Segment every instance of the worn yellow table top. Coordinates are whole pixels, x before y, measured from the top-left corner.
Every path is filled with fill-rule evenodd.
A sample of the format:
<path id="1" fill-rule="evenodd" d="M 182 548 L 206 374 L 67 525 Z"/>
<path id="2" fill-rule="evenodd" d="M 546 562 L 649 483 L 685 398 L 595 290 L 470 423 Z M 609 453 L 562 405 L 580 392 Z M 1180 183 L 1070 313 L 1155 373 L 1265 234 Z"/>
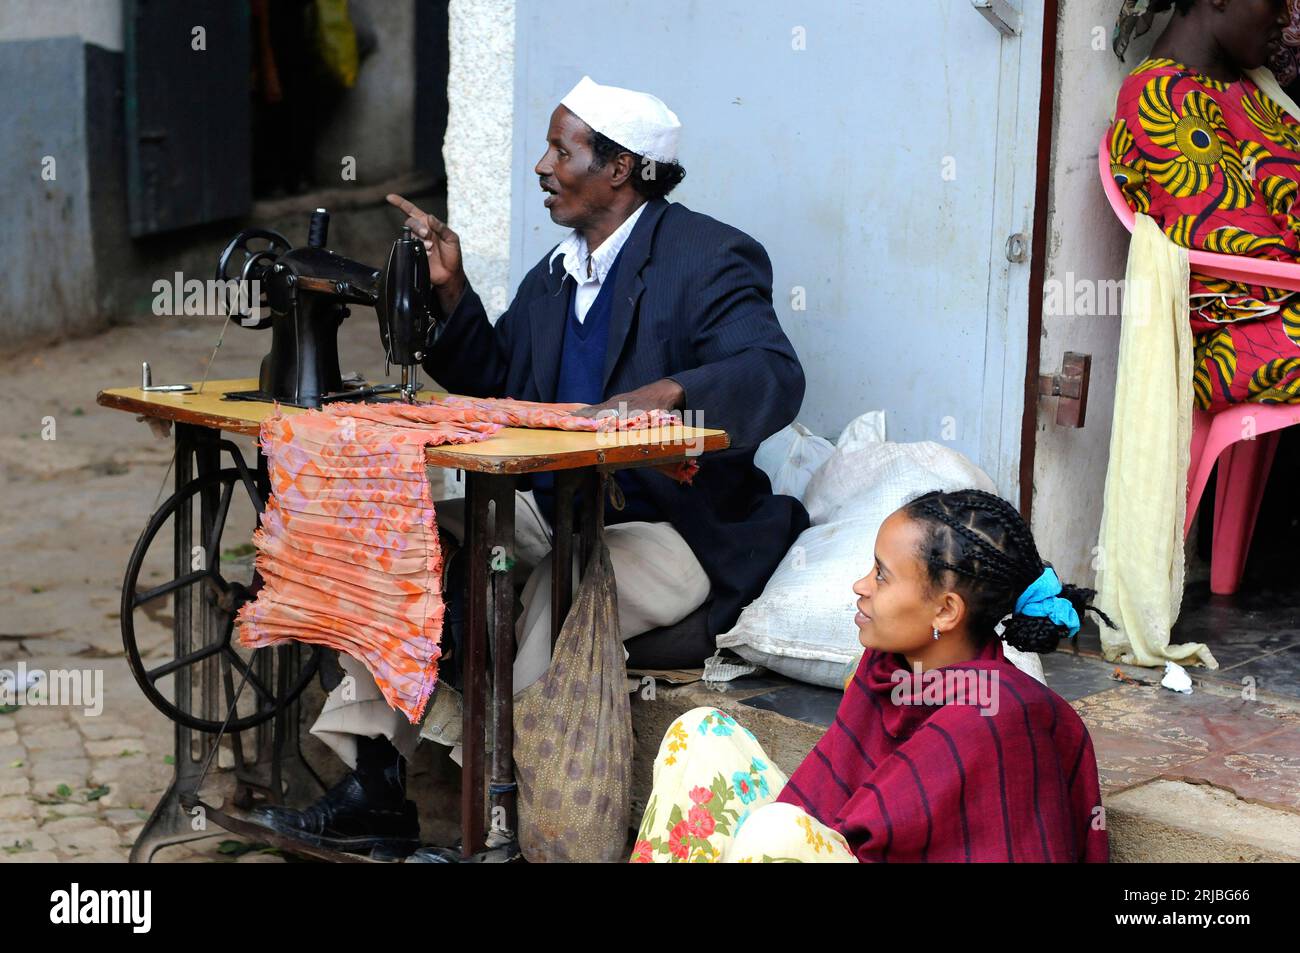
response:
<path id="1" fill-rule="evenodd" d="M 654 429 L 605 434 L 514 428 L 506 428 L 483 443 L 428 448 L 429 465 L 494 473 L 521 473 L 598 466 L 614 469 L 650 464 L 672 463 L 697 454 L 726 448 L 730 441 L 723 430 L 677 426 Z M 222 400 L 224 393 L 257 389 L 256 379 L 207 381 L 201 393 L 142 392 L 138 386 L 102 390 L 96 399 L 99 405 L 132 413 L 241 434 L 256 435 L 261 422 L 275 412 L 274 405 L 262 402 Z M 282 413 L 303 413 L 300 408 L 281 406 Z"/>

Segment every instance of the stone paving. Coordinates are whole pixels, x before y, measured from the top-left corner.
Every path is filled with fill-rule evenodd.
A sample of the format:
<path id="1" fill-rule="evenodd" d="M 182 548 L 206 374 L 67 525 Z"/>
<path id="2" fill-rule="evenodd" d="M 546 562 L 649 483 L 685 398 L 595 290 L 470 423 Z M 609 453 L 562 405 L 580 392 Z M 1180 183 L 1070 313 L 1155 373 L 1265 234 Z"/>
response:
<path id="1" fill-rule="evenodd" d="M 9 715 L 0 715 L 0 862 L 42 862 L 65 860 L 122 862 L 146 818 L 154 796 L 141 779 L 148 774 L 145 763 L 149 756 L 139 732 L 123 721 L 71 716 L 66 708 L 13 707 Z"/>
<path id="2" fill-rule="evenodd" d="M 135 837 L 171 778 L 172 724 L 146 701 L 126 665 L 119 623 L 120 583 L 130 550 L 152 510 L 170 464 L 171 446 L 129 415 L 96 407 L 98 388 L 139 381 L 139 360 L 151 360 L 157 381 L 200 378 L 221 323 L 191 318 L 163 330 L 130 326 L 0 360 L 0 367 L 14 394 L 0 430 L 0 456 L 5 502 L 0 521 L 0 670 L 89 671 L 102 677 L 102 713 L 89 715 L 80 707 L 6 705 L 0 713 L 0 863 L 51 861 L 125 861 Z M 268 337 L 231 331 L 213 368 L 213 377 L 239 376 L 256 365 Z M 232 837 L 223 834 L 166 850 L 158 859 L 234 861 L 218 847 Z M 142 618 L 141 644 L 146 656 L 164 651 L 168 638 L 169 614 L 152 621 Z M 372 350 L 369 326 L 354 331 L 355 351 Z M 238 862 L 280 860 L 267 854 L 243 854 Z M 42 429 L 53 420 L 56 439 L 42 440 Z M 94 368 L 93 373 L 66 373 L 76 367 Z"/>
<path id="3" fill-rule="evenodd" d="M 102 671 L 106 703 L 103 713 L 95 715 L 73 706 L 7 705 L 0 716 L 0 863 L 72 861 L 83 862 L 125 862 L 135 839 L 171 778 L 171 725 L 144 700 L 121 659 L 89 659 L 82 655 L 52 656 L 23 655 L 27 669 Z M 238 840 L 220 831 L 218 835 L 168 849 L 157 859 L 263 862 L 282 858 L 257 853 L 223 854 L 222 842 Z"/>

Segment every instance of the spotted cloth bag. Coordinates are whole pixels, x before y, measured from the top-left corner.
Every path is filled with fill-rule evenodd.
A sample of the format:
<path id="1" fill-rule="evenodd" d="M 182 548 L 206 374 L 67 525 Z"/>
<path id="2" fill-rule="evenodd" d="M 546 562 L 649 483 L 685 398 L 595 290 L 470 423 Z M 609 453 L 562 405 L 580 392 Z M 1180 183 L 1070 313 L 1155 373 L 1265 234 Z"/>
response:
<path id="1" fill-rule="evenodd" d="M 425 460 L 427 446 L 483 441 L 507 426 L 589 431 L 659 427 L 673 418 L 659 410 L 629 418 L 586 418 L 572 415 L 581 405 L 450 397 L 428 403 L 335 403 L 317 411 L 273 415 L 260 426 L 260 444 L 268 460 L 271 494 L 254 538 L 257 571 L 263 581 L 256 600 L 243 606 L 237 618 L 242 646 L 257 648 L 297 640 L 346 652 L 367 666 L 388 704 L 418 724 L 436 681 L 444 607 L 441 592 L 442 558 Z"/>
<path id="2" fill-rule="evenodd" d="M 514 753 L 519 786 L 519 842 L 525 858 L 531 862 L 614 862 L 624 860 L 630 819 L 630 788 L 633 736 L 623 648 L 620 636 L 615 578 L 608 551 L 602 539 L 595 545 L 573 604 L 557 640 L 547 674 L 522 692 L 514 704 Z"/>

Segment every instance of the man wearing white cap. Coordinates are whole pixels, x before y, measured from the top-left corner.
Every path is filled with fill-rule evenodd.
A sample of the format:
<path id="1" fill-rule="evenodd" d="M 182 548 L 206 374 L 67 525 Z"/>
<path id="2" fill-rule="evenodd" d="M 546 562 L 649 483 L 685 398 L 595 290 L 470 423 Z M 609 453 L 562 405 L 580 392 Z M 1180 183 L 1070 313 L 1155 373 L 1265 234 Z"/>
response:
<path id="1" fill-rule="evenodd" d="M 551 115 L 545 152 L 535 167 L 551 219 L 573 230 L 526 274 L 509 309 L 492 325 L 463 268 L 457 234 L 400 196 L 388 196 L 428 248 L 430 275 L 444 315 L 424 368 L 452 393 L 587 404 L 587 411 L 690 410 L 692 424 L 726 429 L 732 448 L 707 458 L 689 487 L 651 469 L 620 470 L 615 477 L 626 501 L 622 509 L 606 508 L 606 537 L 618 587 L 620 628 L 635 663 L 642 634 L 654 644 L 641 650 L 640 664 L 658 667 L 698 666 L 762 586 L 809 519 L 796 499 L 772 494 L 769 482 L 753 461 L 757 444 L 795 418 L 805 389 L 803 370 L 772 308 L 770 262 L 761 244 L 736 229 L 665 199 L 686 174 L 678 161 L 680 120 L 658 97 L 582 78 Z M 414 806 L 404 799 L 404 762 L 419 739 L 415 730 L 385 704 L 363 667 L 344 657 L 343 666 L 356 677 L 350 699 L 333 692 L 313 732 L 356 768 L 335 789 L 305 811 L 270 810 L 271 827 L 354 850 L 405 842 L 414 836 Z M 549 663 L 549 556 L 537 565 L 523 590 L 514 686 L 520 692 L 544 673 Z M 541 476 L 516 510 L 520 562 L 538 559 L 548 546 L 555 484 Z M 439 524 L 459 539 L 464 515 L 454 501 L 438 504 Z M 426 723 L 459 724 L 435 709 Z M 448 583 L 449 619 L 455 615 L 456 586 Z M 444 642 L 455 642 L 456 624 L 450 620 Z"/>

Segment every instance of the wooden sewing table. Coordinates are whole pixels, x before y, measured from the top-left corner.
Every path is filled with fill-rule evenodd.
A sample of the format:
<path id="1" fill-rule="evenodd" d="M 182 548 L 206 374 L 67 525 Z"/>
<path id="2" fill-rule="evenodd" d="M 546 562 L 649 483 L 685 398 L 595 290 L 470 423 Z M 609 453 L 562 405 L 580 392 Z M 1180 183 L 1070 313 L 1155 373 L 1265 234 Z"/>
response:
<path id="1" fill-rule="evenodd" d="M 684 461 L 690 456 L 726 448 L 730 443 L 724 431 L 678 426 L 605 434 L 507 428 L 482 443 L 428 447 L 428 464 L 465 473 L 467 572 L 461 786 L 462 856 L 469 859 L 484 852 L 488 825 L 508 842 L 517 830 L 513 746 L 514 591 L 509 579 L 514 560 L 514 502 L 517 477 L 537 472 L 557 471 L 552 606 L 553 644 L 572 601 L 572 547 L 588 551 L 601 527 L 607 475 L 614 470 Z M 100 391 L 97 401 L 105 407 L 175 423 L 174 483 L 177 492 L 221 468 L 222 450 L 239 459 L 239 449 L 221 434 L 254 435 L 275 407 L 266 403 L 221 399 L 226 392 L 254 390 L 256 380 L 207 381 L 202 392 L 145 392 L 136 386 Z M 222 827 L 275 844 L 274 832 L 248 822 L 245 815 L 228 805 L 213 808 L 199 800 L 198 791 L 220 734 L 212 735 L 211 721 L 197 730 L 176 720 L 175 777 L 132 850 L 132 860 L 147 860 L 161 847 L 205 835 L 191 821 L 200 807 Z M 174 556 L 178 580 L 143 594 L 123 593 L 124 620 L 148 597 L 176 591 L 173 631 L 175 655 L 170 674 L 193 658 L 212 668 L 211 685 L 216 689 L 215 647 L 194 644 L 189 602 L 182 608 L 180 588 L 198 574 L 189 572 L 195 540 L 208 540 L 214 518 L 224 520 L 229 501 L 206 488 L 197 528 L 193 527 L 188 504 L 174 518 Z M 258 786 L 273 802 L 312 800 L 311 781 L 321 784 L 299 753 L 297 696 L 276 709 L 273 738 L 256 728 L 270 780 Z M 490 779 L 485 777 L 485 748 L 489 613 L 492 617 L 492 671 L 493 750 Z M 230 637 L 231 606 L 209 609 L 226 613 L 219 625 L 202 619 L 200 642 Z M 259 451 L 256 475 L 238 459 L 242 481 L 267 492 L 265 461 Z M 279 846 L 331 860 L 365 859 L 322 848 L 303 850 L 299 842 L 283 839 Z M 192 704 L 189 680 L 176 677 L 174 705 L 183 708 Z M 285 664 L 301 665 L 300 645 L 294 644 L 290 663 L 281 663 L 280 684 L 287 686 Z M 236 767 L 242 767 L 242 746 L 235 743 Z M 232 659 L 247 679 L 252 672 L 237 658 Z M 284 413 L 301 413 L 299 408 L 283 407 Z"/>

